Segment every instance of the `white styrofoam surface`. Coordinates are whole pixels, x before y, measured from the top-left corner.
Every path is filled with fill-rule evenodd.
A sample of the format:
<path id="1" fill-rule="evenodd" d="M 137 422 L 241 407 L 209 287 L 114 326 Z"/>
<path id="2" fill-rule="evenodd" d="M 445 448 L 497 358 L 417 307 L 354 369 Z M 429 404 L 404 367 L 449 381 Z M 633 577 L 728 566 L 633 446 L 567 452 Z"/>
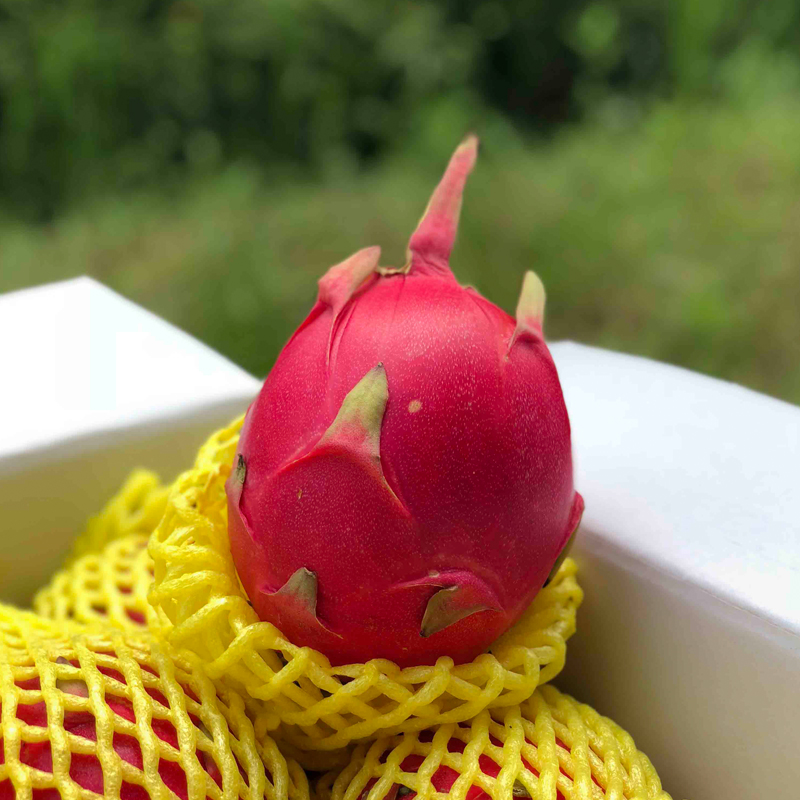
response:
<path id="1" fill-rule="evenodd" d="M 57 568 L 88 515 L 97 512 L 135 466 L 155 469 L 166 481 L 191 465 L 195 452 L 209 433 L 243 412 L 258 390 L 259 382 L 199 341 L 86 277 L 0 296 L 0 373 L 4 385 L 0 397 L 0 503 L 0 599 L 24 604 Z"/>
<path id="2" fill-rule="evenodd" d="M 4 341 L 0 362 L 7 389 L 0 399 L 0 409 L 5 423 L 0 429 L 0 467 L 15 455 L 52 447 L 54 442 L 124 427 L 143 419 L 190 412 L 199 406 L 226 400 L 235 395 L 253 395 L 255 383 L 252 377 L 194 338 L 87 277 L 0 296 L 0 341 Z"/>
<path id="3" fill-rule="evenodd" d="M 569 343 L 557 343 L 553 347 L 572 422 L 578 489 L 587 496 L 586 523 L 594 528 L 613 521 L 613 540 L 631 553 L 777 625 L 800 634 L 800 408 L 737 386 L 653 361 Z"/>
<path id="4" fill-rule="evenodd" d="M 576 635 L 569 644 L 566 670 L 556 682 L 624 725 L 653 760 L 675 797 L 751 800 L 800 798 L 800 501 L 800 409 L 731 384 L 651 361 L 570 343 L 552 345 L 572 422 L 577 487 L 586 500 L 586 511 L 575 549 L 586 594 Z"/>

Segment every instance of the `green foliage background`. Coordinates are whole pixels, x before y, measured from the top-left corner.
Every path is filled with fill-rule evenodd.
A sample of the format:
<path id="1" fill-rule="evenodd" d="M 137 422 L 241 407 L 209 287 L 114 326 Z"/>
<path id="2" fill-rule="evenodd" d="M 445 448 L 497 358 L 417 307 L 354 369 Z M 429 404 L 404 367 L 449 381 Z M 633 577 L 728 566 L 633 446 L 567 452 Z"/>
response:
<path id="1" fill-rule="evenodd" d="M 568 337 L 672 361 L 800 402 L 800 92 L 800 6 L 792 0 L 609 0 L 421 2 L 378 0 L 70 0 L 0 0 L 0 291 L 87 272 L 196 334 L 254 372 L 263 374 L 313 300 L 316 276 L 361 245 L 381 243 L 388 263 L 401 261 L 404 244 L 451 150 L 467 129 L 479 132 L 485 147 L 470 184 L 454 264 L 460 278 L 511 310 L 524 268 L 536 268 L 549 288 L 548 330 L 551 337 Z"/>

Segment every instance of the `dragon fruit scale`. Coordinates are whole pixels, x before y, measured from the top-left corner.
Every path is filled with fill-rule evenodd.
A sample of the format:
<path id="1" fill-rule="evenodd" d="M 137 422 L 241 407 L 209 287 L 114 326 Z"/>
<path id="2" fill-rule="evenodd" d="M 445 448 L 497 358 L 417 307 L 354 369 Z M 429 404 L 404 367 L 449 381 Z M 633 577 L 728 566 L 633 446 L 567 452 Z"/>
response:
<path id="1" fill-rule="evenodd" d="M 231 551 L 242 583 L 259 617 L 276 625 L 292 642 L 322 651 L 335 666 L 385 657 L 402 666 L 432 664 L 442 655 L 462 664 L 475 658 L 516 621 L 546 581 L 579 522 L 584 502 L 574 490 L 569 422 L 556 369 L 543 338 L 544 288 L 533 272 L 526 274 L 515 319 L 470 288 L 459 285 L 449 267 L 465 183 L 477 156 L 477 139 L 471 135 L 458 147 L 409 244 L 407 263 L 401 268 L 379 267 L 379 247 L 365 248 L 331 269 L 319 282 L 318 302 L 285 346 L 247 414 L 227 485 Z"/>

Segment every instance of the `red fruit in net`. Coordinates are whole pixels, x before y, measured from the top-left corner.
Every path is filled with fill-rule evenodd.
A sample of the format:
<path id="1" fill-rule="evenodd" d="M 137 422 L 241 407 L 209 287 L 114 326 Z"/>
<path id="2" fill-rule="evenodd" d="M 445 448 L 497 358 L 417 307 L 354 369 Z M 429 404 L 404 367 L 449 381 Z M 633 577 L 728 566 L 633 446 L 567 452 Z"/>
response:
<path id="1" fill-rule="evenodd" d="M 439 793 L 448 794 L 461 774 L 447 764 L 438 767 L 430 779 L 433 787 Z M 479 756 L 479 768 L 483 774 L 492 778 L 497 778 L 500 772 L 500 765 L 487 755 L 483 754 Z M 411 800 L 417 796 L 416 792 L 394 783 L 387 794 L 380 800 L 397 800 L 404 797 Z M 400 763 L 400 770 L 409 773 L 417 773 L 424 763 L 424 757 L 420 755 L 409 755 Z M 491 795 L 478 785 L 472 784 L 467 791 L 465 800 L 491 800 Z M 447 748 L 450 753 L 463 753 L 465 749 L 465 742 L 455 737 L 448 741 Z M 530 795 L 521 782 L 517 781 L 513 789 L 513 798 L 530 798 Z M 378 779 L 370 779 L 358 800 L 365 800 Z M 539 778 L 539 772 L 523 757 L 522 762 L 526 770 Z M 433 737 L 431 732 L 422 732 L 419 736 L 420 741 L 431 741 Z M 556 745 L 567 753 L 571 753 L 569 747 L 558 739 Z M 491 743 L 497 747 L 502 747 L 502 742 L 490 735 Z M 566 800 L 561 791 L 557 789 L 555 800 Z M 593 784 L 601 789 L 596 777 L 592 775 Z M 525 739 L 529 745 L 531 740 Z"/>
<path id="2" fill-rule="evenodd" d="M 73 784 L 102 796 L 106 790 L 103 767 L 97 749 L 89 743 L 96 743 L 98 721 L 92 712 L 64 709 L 61 723 L 51 722 L 44 700 L 26 704 L 21 697 L 16 710 L 16 719 L 32 729 L 41 729 L 42 735 L 36 738 L 26 731 L 20 743 L 18 760 L 21 764 L 44 773 L 53 774 L 53 738 L 58 728 L 70 737 L 86 740 L 87 745 L 70 753 L 69 776 Z M 175 760 L 161 758 L 157 764 L 161 782 L 181 800 L 188 800 L 189 795 L 186 775 L 178 759 L 186 747 L 180 744 L 176 727 L 167 719 L 154 717 L 148 722 L 155 736 L 173 752 Z M 99 665 L 98 670 L 118 683 L 119 696 L 109 693 L 113 684 L 109 684 L 104 695 L 104 703 L 115 718 L 135 724 L 137 720 L 132 701 L 123 695 L 127 681 L 120 671 Z M 124 761 L 141 771 L 143 767 L 142 748 L 137 736 L 114 730 L 112 741 L 114 751 Z M 74 678 L 60 679 L 56 682 L 57 689 L 67 695 L 89 698 L 87 683 L 79 676 Z M 219 787 L 223 786 L 222 774 L 212 756 L 197 748 L 194 753 L 201 767 Z M 120 800 L 148 800 L 149 794 L 143 786 L 123 781 L 119 793 Z M 32 788 L 32 800 L 59 800 L 61 793 L 58 788 Z M 169 702 L 161 690 L 147 686 L 148 701 L 169 710 Z M 0 780 L 0 800 L 12 800 L 18 795 L 10 779 Z M 41 678 L 35 677 L 16 684 L 16 691 L 23 690 L 41 693 Z M 188 719 L 206 738 L 211 736 L 199 717 L 189 712 Z M 181 686 L 182 693 L 197 703 L 197 698 L 189 687 Z M 68 660 L 62 657 L 57 662 L 79 668 L 78 659 Z M 4 764 L 3 739 L 0 735 L 0 765 Z M 151 668 L 141 663 L 141 670 L 152 673 Z M 2 728 L 7 730 L 9 719 Z M 67 738 L 68 744 L 76 740 Z"/>
<path id="3" fill-rule="evenodd" d="M 317 304 L 284 348 L 247 415 L 227 488 L 231 549 L 242 583 L 259 616 L 277 625 L 292 642 L 322 650 L 335 665 L 385 657 L 403 665 L 431 664 L 442 655 L 466 663 L 483 651 L 518 619 L 545 581 L 579 521 L 583 502 L 574 490 L 569 421 L 555 367 L 541 332 L 545 290 L 533 272 L 526 276 L 515 319 L 470 288 L 460 287 L 449 267 L 465 181 L 475 161 L 478 140 L 471 136 L 458 148 L 409 244 L 408 263 L 401 269 L 378 268 L 379 248 L 367 248 L 334 267 L 321 279 Z"/>

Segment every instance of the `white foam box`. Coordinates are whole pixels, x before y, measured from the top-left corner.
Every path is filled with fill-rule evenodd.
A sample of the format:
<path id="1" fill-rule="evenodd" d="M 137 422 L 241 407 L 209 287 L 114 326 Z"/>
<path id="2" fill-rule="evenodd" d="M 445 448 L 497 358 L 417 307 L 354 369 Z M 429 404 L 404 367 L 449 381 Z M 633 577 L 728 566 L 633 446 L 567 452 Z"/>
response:
<path id="1" fill-rule="evenodd" d="M 210 432 L 242 413 L 259 389 L 259 382 L 223 357 L 185 333 L 86 277 L 0 296 L 0 548 L 0 600 L 25 605 L 59 565 L 87 516 L 99 510 L 135 466 L 147 466 L 168 480 L 191 465 L 196 450 Z"/>
<path id="2" fill-rule="evenodd" d="M 800 409 L 742 388 L 651 361 L 568 343 L 552 345 L 572 420 L 578 486 L 588 506 L 574 550 L 586 596 L 559 685 L 622 724 L 652 758 L 675 800 L 797 800 L 800 788 Z M 260 383 L 191 337 L 86 278 L 0 297 L 0 372 L 3 390 L 0 394 L 0 598 L 25 603 L 58 565 L 87 515 L 99 509 L 135 465 L 153 467 L 167 479 L 186 467 L 209 432 L 245 410 Z"/>
<path id="3" fill-rule="evenodd" d="M 632 733 L 638 746 L 652 758 L 673 797 L 694 800 L 798 800 L 800 796 L 800 409 L 734 385 L 652 361 L 561 342 L 553 347 L 572 422 L 577 487 L 586 500 L 586 511 L 574 551 L 586 597 L 578 616 L 578 632 L 569 643 L 566 669 L 557 684 L 597 707 Z"/>

